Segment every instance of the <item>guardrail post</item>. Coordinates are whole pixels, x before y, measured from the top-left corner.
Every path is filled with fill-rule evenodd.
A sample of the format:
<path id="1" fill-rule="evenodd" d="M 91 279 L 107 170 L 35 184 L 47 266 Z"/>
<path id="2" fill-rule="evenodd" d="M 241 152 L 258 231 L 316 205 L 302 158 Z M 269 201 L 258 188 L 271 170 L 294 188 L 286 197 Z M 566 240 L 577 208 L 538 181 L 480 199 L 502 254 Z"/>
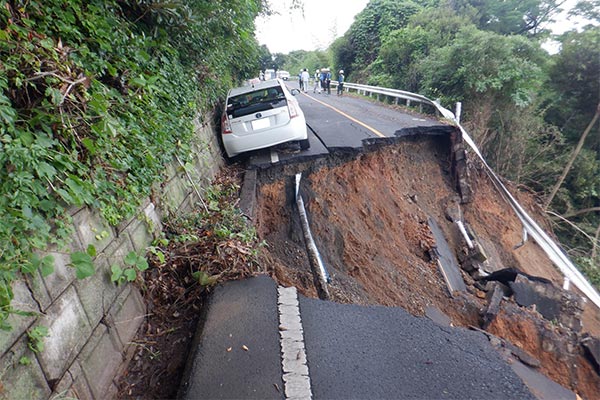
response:
<path id="1" fill-rule="evenodd" d="M 460 123 L 461 114 L 462 110 L 462 103 L 460 102 L 458 102 L 456 103 L 455 116 L 457 123 Z"/>
<path id="2" fill-rule="evenodd" d="M 406 106 L 407 108 L 410 107 L 411 103 L 410 99 L 406 99 Z"/>

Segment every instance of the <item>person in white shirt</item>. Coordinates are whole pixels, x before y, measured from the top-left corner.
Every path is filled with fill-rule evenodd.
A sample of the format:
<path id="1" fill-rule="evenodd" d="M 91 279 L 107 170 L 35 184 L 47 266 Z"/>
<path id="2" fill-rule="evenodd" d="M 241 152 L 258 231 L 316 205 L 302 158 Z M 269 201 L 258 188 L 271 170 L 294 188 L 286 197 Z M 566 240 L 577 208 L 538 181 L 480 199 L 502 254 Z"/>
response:
<path id="1" fill-rule="evenodd" d="M 321 70 L 317 69 L 314 75 L 315 83 L 313 90 L 313 93 L 318 92 L 320 95 L 321 91 L 320 71 Z"/>
<path id="2" fill-rule="evenodd" d="M 309 91 L 308 90 L 308 87 L 310 76 L 306 68 L 304 68 L 301 74 L 302 87 L 301 89 L 305 92 Z"/>

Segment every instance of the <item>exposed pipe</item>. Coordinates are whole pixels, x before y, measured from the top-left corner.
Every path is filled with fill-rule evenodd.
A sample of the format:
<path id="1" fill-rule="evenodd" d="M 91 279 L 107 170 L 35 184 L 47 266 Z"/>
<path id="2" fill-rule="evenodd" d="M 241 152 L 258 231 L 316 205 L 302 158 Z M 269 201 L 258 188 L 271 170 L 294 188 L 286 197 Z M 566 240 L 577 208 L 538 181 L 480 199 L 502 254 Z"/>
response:
<path id="1" fill-rule="evenodd" d="M 457 101 L 455 111 L 455 116 L 457 123 L 460 123 L 460 121 L 462 110 L 462 103 Z"/>
<path id="2" fill-rule="evenodd" d="M 456 223 L 466 242 L 469 249 L 473 249 L 474 247 L 473 243 L 470 238 L 462 222 L 463 221 L 457 220 Z"/>
<path id="3" fill-rule="evenodd" d="M 331 280 L 331 279 L 324 265 L 317 247 L 312 236 L 303 200 L 299 192 L 301 177 L 301 173 L 297 173 L 295 177 L 296 182 L 295 189 L 295 196 L 296 204 L 298 209 L 306 247 L 310 265 L 314 275 L 316 275 L 317 290 L 321 299 L 328 300 L 330 297 L 327 285 Z"/>

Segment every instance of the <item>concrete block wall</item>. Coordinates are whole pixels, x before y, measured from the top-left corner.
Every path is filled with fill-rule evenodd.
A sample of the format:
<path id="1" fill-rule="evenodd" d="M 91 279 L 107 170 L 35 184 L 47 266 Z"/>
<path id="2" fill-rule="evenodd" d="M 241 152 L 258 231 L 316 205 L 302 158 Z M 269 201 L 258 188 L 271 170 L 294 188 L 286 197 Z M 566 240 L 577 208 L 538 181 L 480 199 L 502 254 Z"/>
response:
<path id="1" fill-rule="evenodd" d="M 51 248 L 42 255 L 51 254 L 55 261 L 55 272 L 45 278 L 40 273 L 22 278 L 13 283 L 14 300 L 12 304 L 16 309 L 33 312 L 38 316 L 25 317 L 12 315 L 9 320 L 13 327 L 11 332 L 0 332 L 0 399 L 40 399 L 59 398 L 100 399 L 113 398 L 117 390 L 115 379 L 127 361 L 127 355 L 137 331 L 145 317 L 145 305 L 139 290 L 131 284 L 118 286 L 110 281 L 110 265 L 117 264 L 123 266 L 123 259 L 131 250 L 143 255 L 147 247 L 162 229 L 161 220 L 168 216 L 186 214 L 198 201 L 198 195 L 212 180 L 223 163 L 211 115 L 198 117 L 195 123 L 196 137 L 193 161 L 183 165 L 181 160 L 175 160 L 167 169 L 167 179 L 154 188 L 157 195 L 144 201 L 138 215 L 116 227 L 109 226 L 95 209 L 83 208 L 71 210 L 75 231 L 70 248 L 66 250 Z M 96 274 L 81 281 L 76 278 L 74 269 L 70 267 L 70 252 L 85 250 L 90 243 L 96 247 L 97 255 L 94 260 Z M 35 354 L 28 346 L 27 332 L 37 326 L 48 327 L 49 335 L 43 339 L 44 350 Z"/>

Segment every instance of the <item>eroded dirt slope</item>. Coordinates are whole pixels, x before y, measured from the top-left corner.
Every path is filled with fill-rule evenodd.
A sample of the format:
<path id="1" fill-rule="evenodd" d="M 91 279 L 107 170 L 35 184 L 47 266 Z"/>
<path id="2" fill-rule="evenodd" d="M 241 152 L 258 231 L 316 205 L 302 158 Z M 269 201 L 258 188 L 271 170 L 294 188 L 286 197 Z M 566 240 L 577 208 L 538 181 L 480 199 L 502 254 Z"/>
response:
<path id="1" fill-rule="evenodd" d="M 456 227 L 447 217 L 449 210 L 460 210 L 463 220 L 472 228 L 488 257 L 487 272 L 510 267 L 519 269 L 531 275 L 542 276 L 561 286 L 563 277 L 553 266 L 541 249 L 532 240 L 516 248 L 522 239 L 522 227 L 517 217 L 476 163 L 470 163 L 469 171 L 474 201 L 461 205 L 450 173 L 449 142 L 446 138 L 419 136 L 363 154 L 334 157 L 304 171 L 302 191 L 309 214 L 313 234 L 333 281 L 329 288 L 333 301 L 402 307 L 416 315 L 424 315 L 427 308 L 432 306 L 444 312 L 455 325 L 481 327 L 481 311 L 487 306 L 486 295 L 467 273 L 461 272 L 467 284 L 467 292 L 450 294 L 436 262 L 431 259 L 431 250 L 436 245 L 427 222 L 432 217 L 441 228 L 449 245 L 460 261 L 465 245 Z M 574 349 L 576 338 L 531 310 L 516 306 L 512 300 L 506 300 L 501 313 L 488 329 L 490 333 L 506 339 L 540 361 L 539 370 L 555 381 L 589 399 L 600 393 L 600 379 L 591 364 Z M 278 266 L 276 275 L 282 284 L 295 284 L 305 295 L 316 296 L 293 208 L 293 167 L 287 167 L 263 177 L 263 184 L 260 188 L 257 222 L 259 235 L 268 242 L 270 255 Z M 598 310 L 587 304 L 583 322 L 584 330 L 599 336 Z M 522 204 L 543 227 L 545 223 L 532 197 L 526 193 L 515 193 Z M 555 345 L 563 342 L 565 349 Z"/>

